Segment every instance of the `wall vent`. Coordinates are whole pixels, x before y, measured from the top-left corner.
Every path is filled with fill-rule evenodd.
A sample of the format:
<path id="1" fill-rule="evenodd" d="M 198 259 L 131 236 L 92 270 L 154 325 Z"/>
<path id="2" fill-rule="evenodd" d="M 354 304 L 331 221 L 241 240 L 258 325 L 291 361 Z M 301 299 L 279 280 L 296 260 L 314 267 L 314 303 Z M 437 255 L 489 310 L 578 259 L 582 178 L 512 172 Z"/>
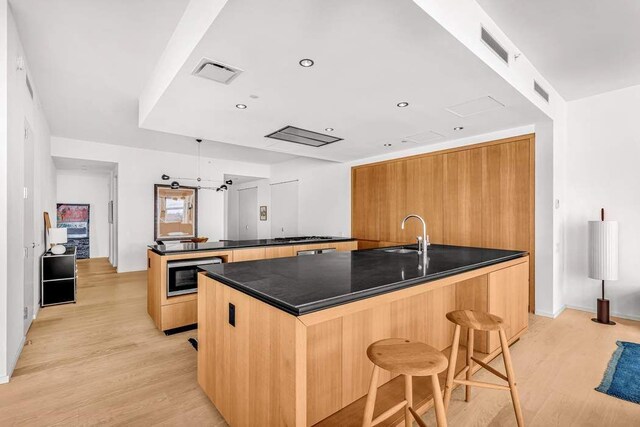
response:
<path id="1" fill-rule="evenodd" d="M 203 58 L 194 69 L 192 72 L 193 75 L 215 81 L 224 84 L 228 84 L 236 78 L 236 77 L 244 71 L 240 69 L 217 61 L 206 58 Z"/>
<path id="2" fill-rule="evenodd" d="M 29 78 L 27 74 L 26 76 L 26 85 L 30 95 L 30 96 L 33 101 L 34 92 L 33 94 L 33 89 Z"/>
<path id="3" fill-rule="evenodd" d="M 319 147 L 342 140 L 343 139 L 332 136 L 323 134 L 291 126 L 287 126 L 285 127 L 265 136 L 267 138 L 276 139 L 290 142 L 315 147 Z"/>
<path id="4" fill-rule="evenodd" d="M 483 27 L 481 27 L 481 40 L 500 58 L 507 64 L 509 63 L 509 54 L 507 50 Z"/>
<path id="5" fill-rule="evenodd" d="M 545 90 L 534 80 L 534 88 L 535 92 L 539 94 L 548 104 L 549 101 L 549 95 L 547 91 Z"/>

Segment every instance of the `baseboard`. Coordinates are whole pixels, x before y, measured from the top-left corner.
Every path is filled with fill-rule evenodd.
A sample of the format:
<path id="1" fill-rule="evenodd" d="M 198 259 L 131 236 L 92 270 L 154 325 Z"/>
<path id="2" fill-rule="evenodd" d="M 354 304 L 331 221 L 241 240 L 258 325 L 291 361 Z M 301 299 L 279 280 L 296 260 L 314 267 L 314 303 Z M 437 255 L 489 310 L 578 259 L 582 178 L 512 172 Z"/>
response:
<path id="1" fill-rule="evenodd" d="M 610 316 L 629 320 L 640 321 L 640 316 L 630 315 L 624 314 L 617 312 L 610 312 Z M 596 313 L 596 307 L 587 307 L 570 305 L 566 305 L 566 308 L 568 308 L 580 311 L 592 313 Z"/>
<path id="2" fill-rule="evenodd" d="M 566 308 L 569 308 L 565 305 L 564 305 L 555 312 L 545 312 L 547 311 L 536 310 L 534 314 L 537 315 L 554 319 L 558 317 Z"/>
<path id="3" fill-rule="evenodd" d="M 23 336 L 20 343 L 19 347 L 11 363 L 8 367 L 7 374 L 6 376 L 0 376 L 0 384 L 4 383 L 8 383 L 14 370 L 16 366 L 25 344 L 26 340 L 26 336 Z"/>

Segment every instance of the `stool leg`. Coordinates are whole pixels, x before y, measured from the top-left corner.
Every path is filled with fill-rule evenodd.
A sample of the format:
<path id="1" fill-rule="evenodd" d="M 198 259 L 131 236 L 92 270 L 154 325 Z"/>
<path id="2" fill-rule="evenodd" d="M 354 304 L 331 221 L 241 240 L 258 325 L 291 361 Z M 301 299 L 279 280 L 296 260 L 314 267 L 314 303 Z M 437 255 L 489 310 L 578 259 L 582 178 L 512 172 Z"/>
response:
<path id="1" fill-rule="evenodd" d="M 460 330 L 461 329 L 459 325 L 456 325 L 455 327 L 448 368 L 447 372 L 447 376 L 445 385 L 444 406 L 445 412 L 448 408 L 449 403 L 453 387 L 453 381 L 455 374 L 458 350 L 459 346 Z M 434 393 L 435 396 L 435 390 Z"/>
<path id="2" fill-rule="evenodd" d="M 374 365 L 367 397 L 362 425 L 362 427 L 371 427 L 372 422 L 376 398 L 378 385 L 379 367 L 376 365 Z"/>
<path id="3" fill-rule="evenodd" d="M 433 395 L 434 405 L 436 417 L 437 427 L 446 427 L 447 425 L 446 413 L 440 386 L 439 380 L 437 374 L 433 374 L 435 375 L 431 375 Z"/>
<path id="4" fill-rule="evenodd" d="M 474 353 L 474 329 L 468 328 L 467 340 L 466 363 L 468 367 L 466 374 L 466 379 L 471 382 L 472 376 L 472 370 L 473 362 L 471 358 Z M 465 401 L 469 403 L 471 396 L 471 386 L 467 385 L 465 387 Z"/>
<path id="5" fill-rule="evenodd" d="M 405 408 L 405 427 L 412 427 L 413 421 L 413 417 L 409 409 L 413 407 L 413 396 L 412 379 L 412 375 L 404 375 L 405 385 L 405 399 L 407 402 Z"/>
<path id="6" fill-rule="evenodd" d="M 502 327 L 499 331 L 501 345 L 504 362 L 514 409 L 518 427 L 524 427 L 524 422 L 517 389 L 510 354 L 507 337 Z"/>

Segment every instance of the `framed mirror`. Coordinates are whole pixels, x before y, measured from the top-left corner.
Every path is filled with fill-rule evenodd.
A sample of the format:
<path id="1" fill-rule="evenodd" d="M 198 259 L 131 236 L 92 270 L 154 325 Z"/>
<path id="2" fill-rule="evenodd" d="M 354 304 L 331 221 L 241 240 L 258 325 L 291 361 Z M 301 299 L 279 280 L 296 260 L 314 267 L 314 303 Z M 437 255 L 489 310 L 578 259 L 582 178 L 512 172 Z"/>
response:
<path id="1" fill-rule="evenodd" d="M 189 187 L 181 186 L 178 188 L 172 188 L 168 185 L 155 184 L 154 188 L 155 210 L 154 217 L 154 240 L 188 240 L 197 236 L 197 204 L 198 200 L 196 187 Z"/>

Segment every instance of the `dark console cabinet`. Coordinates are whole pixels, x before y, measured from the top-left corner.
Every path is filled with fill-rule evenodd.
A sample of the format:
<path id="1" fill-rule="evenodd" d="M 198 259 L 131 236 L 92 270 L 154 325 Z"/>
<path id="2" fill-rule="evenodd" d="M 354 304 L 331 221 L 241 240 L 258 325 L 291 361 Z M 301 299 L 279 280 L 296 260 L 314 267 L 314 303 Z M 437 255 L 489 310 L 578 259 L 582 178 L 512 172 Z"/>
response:
<path id="1" fill-rule="evenodd" d="M 41 262 L 41 306 L 44 306 L 76 302 L 76 247 L 67 248 L 66 254 L 55 255 L 50 252 L 45 253 L 42 257 Z"/>

